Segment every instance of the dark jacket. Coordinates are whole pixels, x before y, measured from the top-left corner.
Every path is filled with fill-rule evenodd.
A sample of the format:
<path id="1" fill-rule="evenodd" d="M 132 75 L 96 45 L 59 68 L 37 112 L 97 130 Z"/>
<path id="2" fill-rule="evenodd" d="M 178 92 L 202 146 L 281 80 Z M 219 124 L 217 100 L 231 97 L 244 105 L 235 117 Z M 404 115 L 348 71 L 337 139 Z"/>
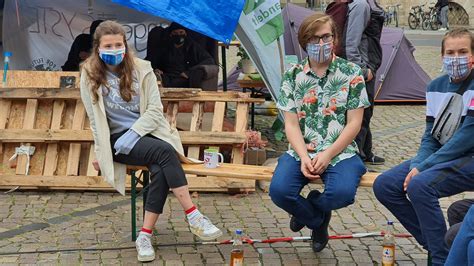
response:
<path id="1" fill-rule="evenodd" d="M 79 66 L 82 61 L 81 60 L 79 56 L 80 52 L 83 52 L 90 53 L 92 46 L 91 34 L 79 34 L 74 40 L 69 53 L 68 56 L 67 60 L 62 67 L 63 72 L 64 71 L 79 71 Z"/>
<path id="2" fill-rule="evenodd" d="M 438 0 L 435 6 L 436 7 L 442 8 L 443 7 L 448 5 L 449 4 L 449 0 Z"/>
<path id="3" fill-rule="evenodd" d="M 184 44 L 185 54 L 186 70 L 198 65 L 214 65 L 216 64 L 214 60 L 208 52 L 201 46 L 189 38 L 187 38 Z M 156 53 L 153 53 L 152 58 L 146 58 L 151 61 L 153 69 L 158 69 L 162 70 L 166 68 L 166 56 L 173 47 L 174 44 L 170 41 L 165 45 L 163 49 L 159 49 Z"/>
<path id="4" fill-rule="evenodd" d="M 72 45 L 66 62 L 62 67 L 62 71 L 79 71 L 79 64 L 83 61 L 80 57 L 80 53 L 83 52 L 90 54 L 92 47 L 93 37 L 96 29 L 100 24 L 104 20 L 96 20 L 91 23 L 89 30 L 89 34 L 83 33 L 78 35 L 74 40 Z"/>

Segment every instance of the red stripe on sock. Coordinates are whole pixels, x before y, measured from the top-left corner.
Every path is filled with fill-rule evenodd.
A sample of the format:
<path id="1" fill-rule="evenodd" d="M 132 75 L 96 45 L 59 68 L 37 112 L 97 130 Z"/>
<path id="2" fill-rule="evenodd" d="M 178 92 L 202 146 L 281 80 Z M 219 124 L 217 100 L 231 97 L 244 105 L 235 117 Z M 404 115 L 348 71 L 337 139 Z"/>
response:
<path id="1" fill-rule="evenodd" d="M 193 207 L 192 207 L 184 212 L 187 214 L 191 214 L 190 213 L 197 209 L 194 205 Z"/>
<path id="2" fill-rule="evenodd" d="M 142 227 L 141 231 L 149 234 L 152 234 L 152 230 L 151 229 L 147 229 L 143 227 Z"/>

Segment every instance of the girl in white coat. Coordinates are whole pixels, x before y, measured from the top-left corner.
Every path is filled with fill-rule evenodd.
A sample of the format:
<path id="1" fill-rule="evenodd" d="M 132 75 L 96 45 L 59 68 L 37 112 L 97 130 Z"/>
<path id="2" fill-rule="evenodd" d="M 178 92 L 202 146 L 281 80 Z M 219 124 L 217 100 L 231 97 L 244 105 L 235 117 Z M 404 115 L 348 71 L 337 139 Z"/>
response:
<path id="1" fill-rule="evenodd" d="M 83 64 L 81 74 L 81 97 L 88 115 L 94 138 L 97 161 L 94 166 L 102 172 L 108 182 L 124 195 L 125 187 L 125 173 L 126 165 L 144 165 L 148 167 L 151 179 L 145 211 L 144 223 L 136 242 L 139 261 L 154 261 L 155 253 L 151 243 L 152 230 L 163 209 L 170 188 L 185 211 L 191 232 L 205 240 L 212 240 L 222 235 L 221 231 L 196 209 L 190 197 L 186 179 L 180 160 L 185 161 L 182 145 L 177 130 L 171 128 L 163 114 L 163 109 L 155 76 L 150 63 L 133 56 L 126 42 L 125 32 L 120 24 L 112 21 L 105 21 L 99 25 L 93 37 L 93 50 L 91 55 Z"/>

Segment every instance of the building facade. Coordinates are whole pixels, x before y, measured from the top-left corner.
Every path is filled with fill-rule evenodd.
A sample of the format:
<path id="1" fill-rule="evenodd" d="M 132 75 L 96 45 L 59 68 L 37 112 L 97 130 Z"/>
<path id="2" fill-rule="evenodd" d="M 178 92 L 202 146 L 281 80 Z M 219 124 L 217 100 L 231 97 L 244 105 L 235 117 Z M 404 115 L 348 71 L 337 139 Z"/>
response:
<path id="1" fill-rule="evenodd" d="M 450 10 L 448 14 L 448 19 L 451 26 L 468 26 L 474 29 L 474 0 L 455 0 L 450 2 Z M 426 11 L 429 6 L 434 6 L 436 0 L 427 1 L 415 0 L 376 0 L 385 10 L 389 6 L 399 4 L 401 4 L 399 11 L 399 24 L 403 26 L 408 25 L 408 15 L 412 6 L 428 3 L 423 7 Z"/>
<path id="2" fill-rule="evenodd" d="M 474 30 L 474 0 L 454 0 L 450 2 L 450 11 L 448 15 L 449 17 L 450 25 L 457 26 L 468 26 Z M 376 0 L 385 10 L 388 6 L 392 6 L 397 4 L 401 4 L 399 11 L 399 23 L 402 27 L 408 25 L 408 15 L 412 6 L 428 3 L 424 8 L 427 10 L 428 6 L 433 6 L 436 2 L 436 0 L 431 0 L 427 1 L 423 0 Z M 324 9 L 332 0 L 282 0 L 282 4 L 288 2 L 304 6 L 308 6 L 308 3 L 313 5 L 313 9 L 318 10 Z"/>

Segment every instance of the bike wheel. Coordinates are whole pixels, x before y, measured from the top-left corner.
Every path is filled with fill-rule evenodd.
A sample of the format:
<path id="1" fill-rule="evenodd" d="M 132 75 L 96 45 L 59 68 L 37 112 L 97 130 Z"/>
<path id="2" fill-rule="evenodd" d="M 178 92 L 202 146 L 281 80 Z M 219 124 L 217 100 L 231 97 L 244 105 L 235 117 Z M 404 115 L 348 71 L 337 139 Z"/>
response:
<path id="1" fill-rule="evenodd" d="M 410 13 L 408 17 L 408 20 L 409 28 L 413 30 L 417 28 L 419 23 L 417 18 L 416 17 L 413 13 Z"/>
<path id="2" fill-rule="evenodd" d="M 426 31 L 427 30 L 430 28 L 430 22 L 428 18 L 423 18 L 422 23 L 421 21 L 421 25 L 422 29 Z"/>

